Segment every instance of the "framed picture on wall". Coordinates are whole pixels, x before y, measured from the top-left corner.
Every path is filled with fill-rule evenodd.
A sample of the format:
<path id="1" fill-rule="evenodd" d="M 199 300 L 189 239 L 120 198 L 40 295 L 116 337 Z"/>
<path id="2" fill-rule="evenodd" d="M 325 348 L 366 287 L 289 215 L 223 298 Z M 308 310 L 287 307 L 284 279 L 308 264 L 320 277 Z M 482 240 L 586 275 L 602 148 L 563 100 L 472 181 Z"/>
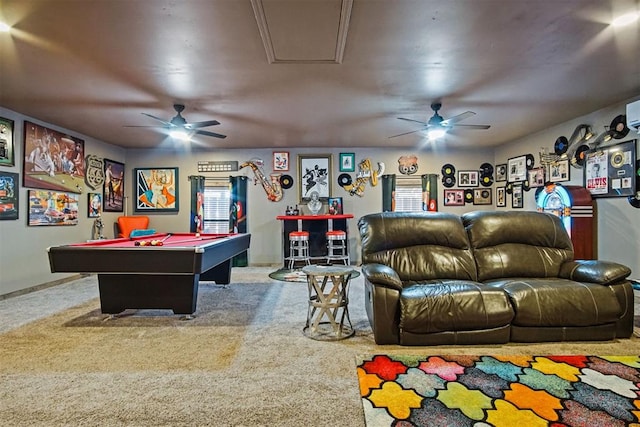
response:
<path id="1" fill-rule="evenodd" d="M 15 166 L 14 151 L 14 124 L 13 120 L 0 117 L 0 165 L 5 166 Z"/>
<path id="2" fill-rule="evenodd" d="M 527 174 L 526 159 L 526 155 L 508 159 L 507 168 L 507 181 L 512 183 L 515 182 L 520 182 L 524 181 L 528 178 Z"/>
<path id="3" fill-rule="evenodd" d="M 512 188 L 512 208 L 523 208 L 523 190 L 522 185 L 514 185 Z"/>
<path id="4" fill-rule="evenodd" d="M 170 168 L 138 168 L 134 169 L 134 211 L 138 213 L 179 212 L 179 206 L 178 167 L 172 167 Z"/>
<path id="5" fill-rule="evenodd" d="M 300 200 L 307 201 L 311 199 L 313 194 L 317 192 L 316 196 L 320 199 L 326 200 L 331 194 L 332 173 L 331 164 L 331 154 L 324 154 L 320 155 L 298 155 L 298 180 Z"/>
<path id="6" fill-rule="evenodd" d="M 124 184 L 125 180 L 124 173 L 124 164 L 122 163 L 107 159 L 104 159 L 103 208 L 104 212 L 124 212 Z"/>
<path id="7" fill-rule="evenodd" d="M 54 191 L 80 193 L 85 184 L 85 163 L 84 140 L 24 120 L 23 170 L 23 186 L 41 189 L 48 189 Z"/>
<path id="8" fill-rule="evenodd" d="M 19 216 L 19 174 L 7 172 L 0 172 L 0 220 L 16 220 Z"/>
<path id="9" fill-rule="evenodd" d="M 499 207 L 506 207 L 506 188 L 504 187 L 496 187 L 496 206 Z"/>
<path id="10" fill-rule="evenodd" d="M 570 176 L 569 159 L 565 159 L 549 164 L 549 182 L 562 182 L 570 180 Z"/>
<path id="11" fill-rule="evenodd" d="M 464 190 L 454 189 L 444 189 L 444 206 L 464 206 L 465 202 L 464 197 Z"/>
<path id="12" fill-rule="evenodd" d="M 507 164 L 497 164 L 496 167 L 495 171 L 496 175 L 496 182 L 500 182 L 508 180 L 507 179 Z"/>
<path id="13" fill-rule="evenodd" d="M 479 184 L 479 172 L 470 170 L 462 170 L 458 172 L 458 187 L 477 187 Z"/>
<path id="14" fill-rule="evenodd" d="M 355 153 L 340 153 L 339 157 L 340 161 L 340 165 L 339 170 L 341 172 L 355 172 Z"/>
<path id="15" fill-rule="evenodd" d="M 64 192 L 58 192 L 47 190 L 29 190 L 28 193 L 29 206 L 28 211 L 28 226 L 53 226 L 78 225 L 78 195 Z"/>
<path id="16" fill-rule="evenodd" d="M 273 171 L 289 171 L 289 152 L 279 151 L 281 152 L 273 152 Z"/>
<path id="17" fill-rule="evenodd" d="M 490 188 L 481 188 L 479 189 L 474 189 L 474 194 L 473 205 L 492 205 L 492 192 Z"/>
<path id="18" fill-rule="evenodd" d="M 88 193 L 88 218 L 96 218 L 101 216 L 102 212 L 102 194 L 98 193 Z"/>
<path id="19" fill-rule="evenodd" d="M 530 187 L 539 187 L 544 186 L 545 180 L 545 170 L 542 166 L 537 168 L 533 168 L 528 171 L 528 178 Z"/>
<path id="20" fill-rule="evenodd" d="M 637 139 L 603 147 L 599 147 L 592 151 L 586 153 L 583 179 L 584 187 L 591 193 L 592 197 L 633 197 L 640 188 L 636 188 L 640 178 L 640 162 L 637 158 Z"/>

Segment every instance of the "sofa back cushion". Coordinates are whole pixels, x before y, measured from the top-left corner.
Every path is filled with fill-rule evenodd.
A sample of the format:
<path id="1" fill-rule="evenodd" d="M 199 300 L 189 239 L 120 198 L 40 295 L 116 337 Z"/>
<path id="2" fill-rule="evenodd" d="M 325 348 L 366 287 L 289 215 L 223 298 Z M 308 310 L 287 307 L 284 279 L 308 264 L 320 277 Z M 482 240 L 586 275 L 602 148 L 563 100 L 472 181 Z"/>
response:
<path id="1" fill-rule="evenodd" d="M 384 212 L 363 216 L 358 222 L 362 246 L 362 264 L 377 263 L 387 265 L 396 271 L 403 283 L 439 279 L 477 280 L 476 268 L 468 238 L 460 217 L 451 214 L 424 212 L 415 213 L 401 212 Z"/>
<path id="2" fill-rule="evenodd" d="M 558 217 L 548 213 L 524 211 L 478 211 L 464 214 L 462 219 L 474 252 L 478 274 L 478 280 L 483 281 L 498 278 L 521 277 L 558 277 L 560 267 L 564 262 L 573 260 L 573 246 L 568 234 Z"/>

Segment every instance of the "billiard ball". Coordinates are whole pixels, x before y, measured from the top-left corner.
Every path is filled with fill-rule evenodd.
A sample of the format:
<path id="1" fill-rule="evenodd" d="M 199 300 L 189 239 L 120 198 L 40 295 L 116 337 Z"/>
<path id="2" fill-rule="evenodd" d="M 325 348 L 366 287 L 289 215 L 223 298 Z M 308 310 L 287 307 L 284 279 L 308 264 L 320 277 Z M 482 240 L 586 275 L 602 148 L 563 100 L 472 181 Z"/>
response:
<path id="1" fill-rule="evenodd" d="M 195 236 L 197 238 L 199 238 L 201 236 L 200 233 L 196 233 Z"/>
<path id="2" fill-rule="evenodd" d="M 136 246 L 140 246 L 140 242 L 138 241 L 137 241 L 133 244 Z"/>
<path id="3" fill-rule="evenodd" d="M 156 246 L 158 243 L 158 241 L 156 240 L 152 240 L 150 243 L 151 246 Z"/>

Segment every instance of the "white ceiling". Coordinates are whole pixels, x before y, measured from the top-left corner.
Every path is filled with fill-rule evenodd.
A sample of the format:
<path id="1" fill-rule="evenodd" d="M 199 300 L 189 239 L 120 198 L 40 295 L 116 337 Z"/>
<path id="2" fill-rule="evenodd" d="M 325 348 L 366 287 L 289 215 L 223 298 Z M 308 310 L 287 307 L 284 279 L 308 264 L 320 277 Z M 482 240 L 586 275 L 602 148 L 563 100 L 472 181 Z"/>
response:
<path id="1" fill-rule="evenodd" d="M 469 110 L 478 113 L 463 124 L 491 124 L 490 130 L 456 130 L 439 143 L 448 146 L 495 146 L 622 101 L 640 94 L 640 23 L 618 30 L 608 25 L 616 15 L 639 8 L 636 0 L 297 0 L 0 0 L 0 18 L 15 28 L 9 34 L 0 34 L 0 106 L 122 147 L 157 147 L 171 142 L 157 129 L 124 126 L 160 124 L 141 112 L 170 120 L 175 114 L 172 103 L 185 103 L 184 117 L 190 122 L 216 119 L 222 124 L 205 129 L 229 136 L 225 139 L 197 136 L 194 143 L 207 148 L 326 147 L 422 147 L 427 138 L 420 132 L 396 138 L 387 137 L 418 129 L 420 125 L 396 119 L 402 117 L 425 121 L 433 114 L 429 106 L 435 99 L 444 103 L 440 113 L 445 119 Z"/>

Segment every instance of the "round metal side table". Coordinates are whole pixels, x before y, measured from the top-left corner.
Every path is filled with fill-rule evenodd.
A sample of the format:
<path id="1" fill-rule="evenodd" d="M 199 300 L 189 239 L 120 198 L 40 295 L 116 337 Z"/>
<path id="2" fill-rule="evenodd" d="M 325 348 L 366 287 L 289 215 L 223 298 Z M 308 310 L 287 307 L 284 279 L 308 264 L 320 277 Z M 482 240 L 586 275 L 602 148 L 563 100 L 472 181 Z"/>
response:
<path id="1" fill-rule="evenodd" d="M 337 266 L 310 265 L 303 267 L 302 271 L 306 274 L 309 293 L 309 301 L 306 325 L 303 330 L 306 336 L 313 339 L 327 341 L 340 340 L 353 336 L 355 332 L 349 317 L 348 306 L 348 298 L 349 282 L 354 271 L 351 267 Z"/>

